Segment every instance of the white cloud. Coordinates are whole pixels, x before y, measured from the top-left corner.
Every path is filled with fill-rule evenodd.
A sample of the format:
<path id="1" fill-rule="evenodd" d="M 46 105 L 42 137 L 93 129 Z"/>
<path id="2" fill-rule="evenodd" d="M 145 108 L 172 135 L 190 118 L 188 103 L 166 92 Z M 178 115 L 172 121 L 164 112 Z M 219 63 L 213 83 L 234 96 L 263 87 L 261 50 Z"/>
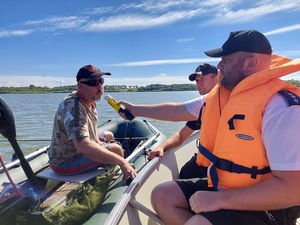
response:
<path id="1" fill-rule="evenodd" d="M 66 29 L 66 30 L 71 29 L 79 28 L 80 27 L 87 21 L 85 17 L 75 16 L 70 16 L 66 17 L 62 16 L 49 16 L 45 18 L 44 19 L 32 21 L 33 20 L 24 22 L 23 26 L 32 26 L 36 29 L 43 30 L 50 30 L 52 31 Z"/>
<path id="2" fill-rule="evenodd" d="M 176 42 L 181 43 L 191 42 L 192 41 L 196 39 L 194 38 L 184 38 L 180 39 L 177 39 Z"/>
<path id="3" fill-rule="evenodd" d="M 203 1 L 195 0 L 181 0 L 177 1 L 163 0 L 145 0 L 145 1 L 133 3 L 126 4 L 122 4 L 117 10 L 118 11 L 124 11 L 133 10 L 154 14 L 159 14 L 164 12 L 177 11 L 191 9 L 196 9 L 200 7 L 202 8 L 205 6 L 210 5 L 211 2 L 214 2 L 213 5 L 218 5 L 220 4 L 218 0 L 201 0 Z M 238 1 L 236 0 L 226 0 L 227 2 L 230 1 Z"/>
<path id="4" fill-rule="evenodd" d="M 163 73 L 158 75 L 160 77 L 166 77 L 168 75 Z"/>
<path id="5" fill-rule="evenodd" d="M 265 15 L 282 11 L 300 11 L 300 0 L 274 0 L 272 1 L 268 0 L 250 3 L 246 1 L 236 0 L 182 0 L 178 1 L 162 0 L 146 0 L 136 4 L 131 3 L 113 7 L 101 7 L 86 9 L 76 15 L 64 16 L 46 15 L 46 17 L 38 20 L 32 20 L 16 25 L 10 24 L 7 26 L 20 26 L 21 28 L 12 30 L 8 29 L 4 29 L 0 30 L 0 37 L 4 37 L 28 35 L 35 31 L 50 31 L 54 32 L 61 31 L 68 31 L 79 30 L 87 32 L 98 32 L 116 30 L 138 30 L 167 25 L 197 17 L 202 18 L 202 26 L 215 25 L 234 23 L 240 23 L 248 21 L 252 21 Z M 299 29 L 298 24 L 290 27 L 279 29 L 274 33 L 270 32 L 268 34 L 276 34 L 276 32 L 287 32 L 293 29 Z"/>
<path id="6" fill-rule="evenodd" d="M 290 31 L 300 30 L 300 24 L 296 24 L 294 25 L 293 25 L 285 27 L 278 29 L 268 32 L 264 33 L 266 35 L 270 35 L 268 36 L 282 33 L 292 32 Z"/>
<path id="7" fill-rule="evenodd" d="M 30 34 L 33 33 L 33 30 L 30 29 L 26 30 L 6 30 L 2 29 L 1 31 L 0 29 L 0 37 L 10 37 L 21 36 L 25 36 Z"/>
<path id="8" fill-rule="evenodd" d="M 221 60 L 217 58 L 187 58 L 185 59 L 173 59 L 157 60 L 141 61 L 131 62 L 127 62 L 115 64 L 111 64 L 108 66 L 125 67 L 146 66 L 156 65 L 171 64 L 181 64 L 194 63 L 198 63 L 202 61 L 211 62 L 218 62 Z"/>
<path id="9" fill-rule="evenodd" d="M 1 75 L 0 78 L 0 87 L 4 86 L 7 87 L 28 87 L 29 85 L 33 85 L 43 87 L 56 87 L 61 86 L 72 85 L 76 84 L 75 78 L 65 77 L 61 78 L 63 77 L 45 76 L 17 76 L 11 75 L 7 76 L 5 75 Z"/>
<path id="10" fill-rule="evenodd" d="M 159 83 L 160 84 L 166 84 L 171 85 L 169 84 L 173 84 L 192 83 L 188 80 L 187 76 L 173 76 L 163 75 L 165 76 L 158 75 L 160 76 L 147 77 L 127 78 L 126 77 L 122 78 L 107 78 L 106 81 L 106 85 L 124 85 L 131 86 L 129 85 L 145 86 L 147 85 Z"/>
<path id="11" fill-rule="evenodd" d="M 96 21 L 92 21 L 87 24 L 81 29 L 85 31 L 90 31 L 94 32 L 112 30 L 131 30 L 144 29 L 174 23 L 179 20 L 184 20 L 188 19 L 194 15 L 189 11 L 182 11 L 180 12 L 172 12 L 164 14 L 159 16 L 155 15 L 128 14 L 115 16 L 112 16 L 108 18 L 102 18 Z"/>
<path id="12" fill-rule="evenodd" d="M 215 13 L 217 15 L 213 18 L 205 21 L 200 25 L 204 26 L 213 25 L 228 24 L 232 24 L 243 23 L 249 21 L 253 21 L 266 15 L 282 11 L 300 11 L 300 0 L 284 0 L 286 1 L 279 0 L 275 0 L 271 1 L 267 0 L 268 1 L 263 1 L 257 2 L 248 8 L 242 8 L 235 11 L 233 6 L 238 2 L 227 4 L 227 7 L 224 7 L 224 5 L 220 5 L 224 8 L 219 7 Z"/>

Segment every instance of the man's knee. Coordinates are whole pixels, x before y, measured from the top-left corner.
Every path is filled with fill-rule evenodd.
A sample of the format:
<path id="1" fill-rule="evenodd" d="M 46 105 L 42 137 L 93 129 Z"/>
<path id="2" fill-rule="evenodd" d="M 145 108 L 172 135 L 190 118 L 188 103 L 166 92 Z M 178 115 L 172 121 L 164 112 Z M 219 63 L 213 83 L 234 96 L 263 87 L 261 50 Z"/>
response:
<path id="1" fill-rule="evenodd" d="M 114 138 L 114 134 L 110 131 L 104 131 L 104 134 L 107 141 L 113 140 Z"/>
<path id="2" fill-rule="evenodd" d="M 162 199 L 166 200 L 166 196 L 165 194 L 167 190 L 165 183 L 161 184 L 160 184 L 155 187 L 152 191 L 151 196 L 151 203 L 155 211 L 162 205 L 161 202 L 162 204 Z"/>
<path id="3" fill-rule="evenodd" d="M 151 197 L 151 202 L 154 209 L 158 209 L 160 207 L 165 207 L 167 203 L 168 204 L 176 206 L 178 203 L 179 202 L 185 201 L 184 195 L 181 192 L 180 194 L 181 190 L 179 187 L 174 181 L 169 181 L 171 182 L 166 182 L 158 185 L 152 190 Z M 162 203 L 163 200 L 163 205 Z"/>
<path id="4" fill-rule="evenodd" d="M 197 224 L 206 225 L 212 225 L 206 218 L 198 214 L 197 216 L 197 214 L 195 215 L 188 220 L 185 224 L 188 225 L 199 225 Z"/>
<path id="5" fill-rule="evenodd" d="M 109 150 L 121 156 L 124 156 L 123 148 L 118 144 L 116 143 L 110 143 L 109 146 Z"/>

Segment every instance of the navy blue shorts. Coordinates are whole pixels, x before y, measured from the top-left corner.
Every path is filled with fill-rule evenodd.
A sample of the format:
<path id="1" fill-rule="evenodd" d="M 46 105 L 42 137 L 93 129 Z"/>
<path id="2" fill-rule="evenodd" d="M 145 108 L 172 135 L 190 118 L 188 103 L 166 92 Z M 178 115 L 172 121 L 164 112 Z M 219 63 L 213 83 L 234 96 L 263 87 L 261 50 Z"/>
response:
<path id="1" fill-rule="evenodd" d="M 281 210 L 263 211 L 250 211 L 228 210 L 221 210 L 213 212 L 205 212 L 200 214 L 208 220 L 214 225 L 296 225 L 296 219 L 300 216 L 299 212 L 299 207 L 292 207 L 290 208 Z M 189 199 L 195 192 L 200 190 L 209 191 L 214 191 L 213 188 L 209 188 L 207 183 L 207 179 L 203 178 L 193 178 L 195 179 L 177 180 L 175 181 L 179 186 L 184 194 L 189 205 Z"/>
<path id="2" fill-rule="evenodd" d="M 207 176 L 207 167 L 201 166 L 199 166 L 196 162 L 197 156 L 196 152 L 191 159 L 187 162 L 185 164 L 181 169 L 179 175 L 180 179 L 200 178 L 208 177 Z"/>

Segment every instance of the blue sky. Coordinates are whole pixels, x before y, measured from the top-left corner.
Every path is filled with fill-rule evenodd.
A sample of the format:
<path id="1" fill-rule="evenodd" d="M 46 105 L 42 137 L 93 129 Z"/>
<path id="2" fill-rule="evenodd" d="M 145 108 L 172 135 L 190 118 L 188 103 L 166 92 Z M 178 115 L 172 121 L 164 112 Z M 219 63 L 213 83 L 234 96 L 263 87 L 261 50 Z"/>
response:
<path id="1" fill-rule="evenodd" d="M 79 68 L 87 64 L 92 64 L 98 67 L 103 71 L 108 71 L 113 74 L 104 81 L 109 85 L 146 85 L 156 83 L 168 84 L 179 83 L 189 83 L 188 76 L 199 64 L 206 63 L 218 64 L 219 59 L 209 58 L 202 52 L 220 47 L 228 37 L 229 32 L 244 29 L 257 29 L 266 35 L 272 44 L 274 53 L 280 54 L 293 59 L 300 58 L 300 0 L 262 0 L 258 1 L 242 0 L 180 0 L 176 1 L 160 0 L 127 1 L 111 0 L 8 0 L 0 0 L 1 13 L 0 18 L 0 86 L 27 86 L 31 84 L 38 86 L 46 86 L 50 87 L 76 84 L 75 77 Z M 286 78 L 300 79 L 300 74 L 296 73 Z"/>

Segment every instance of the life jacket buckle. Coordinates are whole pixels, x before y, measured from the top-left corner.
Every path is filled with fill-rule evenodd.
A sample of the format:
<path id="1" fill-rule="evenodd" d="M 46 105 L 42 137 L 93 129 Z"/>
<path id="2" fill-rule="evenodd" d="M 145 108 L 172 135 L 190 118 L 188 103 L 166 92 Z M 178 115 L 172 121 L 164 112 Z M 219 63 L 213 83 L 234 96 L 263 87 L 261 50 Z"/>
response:
<path id="1" fill-rule="evenodd" d="M 258 171 L 258 167 L 256 166 L 252 166 L 251 178 L 254 179 L 258 178 L 257 177 Z"/>
<path id="2" fill-rule="evenodd" d="M 219 158 L 216 161 L 216 167 L 222 170 L 228 171 L 229 172 L 233 172 L 233 163 L 230 161 L 225 159 Z"/>

